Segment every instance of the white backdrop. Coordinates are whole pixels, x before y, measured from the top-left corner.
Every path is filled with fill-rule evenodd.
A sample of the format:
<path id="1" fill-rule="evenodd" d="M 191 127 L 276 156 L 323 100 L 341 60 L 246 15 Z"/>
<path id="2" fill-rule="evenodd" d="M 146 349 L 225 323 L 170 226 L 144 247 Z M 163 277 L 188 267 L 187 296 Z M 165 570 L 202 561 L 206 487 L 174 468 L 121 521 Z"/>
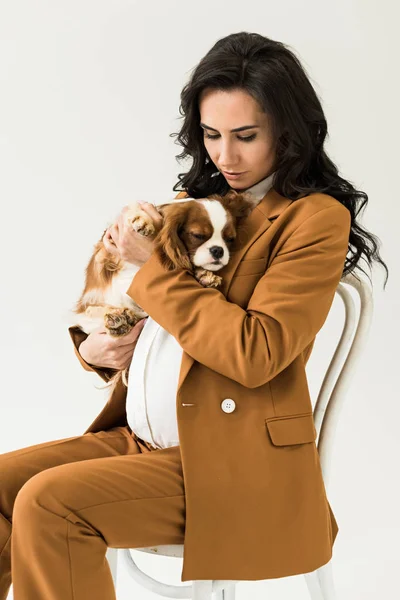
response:
<path id="1" fill-rule="evenodd" d="M 381 254 L 391 270 L 388 286 L 383 292 L 383 270 L 376 267 L 373 275 L 375 309 L 370 338 L 341 415 L 328 495 L 340 528 L 332 553 L 338 600 L 376 600 L 377 596 L 393 598 L 398 593 L 399 477 L 398 310 L 399 306 L 398 231 L 400 219 L 397 181 L 399 121 L 398 69 L 397 2 L 362 0 L 304 0 L 228 2 L 171 0 L 147 3 L 117 0 L 8 0 L 0 4 L 0 169 L 2 285 L 0 453 L 50 440 L 82 434 L 101 409 L 108 392 L 95 389 L 101 378 L 83 370 L 74 354 L 64 317 L 81 293 L 85 266 L 110 217 L 132 200 L 157 201 L 174 196 L 172 188 L 184 167 L 174 159 L 181 149 L 168 134 L 179 130 L 179 94 L 191 71 L 216 40 L 235 31 L 254 31 L 290 45 L 303 62 L 323 103 L 330 133 L 326 149 L 342 175 L 369 195 L 369 206 L 360 221 L 382 240 Z M 318 337 L 307 369 L 314 400 L 341 326 L 344 312 L 337 296 L 328 319 Z M 238 600 L 309 598 L 303 575 L 279 579 L 240 583 L 237 588 Z M 137 553 L 133 554 L 148 573 L 168 583 L 180 584 L 181 560 Z M 121 566 L 117 588 L 118 600 L 154 598 L 130 580 Z"/>

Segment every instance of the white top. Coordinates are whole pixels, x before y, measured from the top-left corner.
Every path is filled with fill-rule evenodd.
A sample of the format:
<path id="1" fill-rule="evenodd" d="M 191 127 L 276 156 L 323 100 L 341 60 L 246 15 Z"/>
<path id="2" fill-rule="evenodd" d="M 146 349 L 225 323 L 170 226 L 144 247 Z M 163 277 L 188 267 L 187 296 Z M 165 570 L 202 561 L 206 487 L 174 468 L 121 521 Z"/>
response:
<path id="1" fill-rule="evenodd" d="M 179 445 L 179 440 L 176 410 L 176 394 L 182 358 L 183 351 L 176 339 L 149 316 L 144 325 L 137 342 L 131 361 L 126 402 L 127 422 L 138 437 L 158 448 L 163 448 Z M 272 186 L 274 173 L 247 189 L 259 202 Z"/>

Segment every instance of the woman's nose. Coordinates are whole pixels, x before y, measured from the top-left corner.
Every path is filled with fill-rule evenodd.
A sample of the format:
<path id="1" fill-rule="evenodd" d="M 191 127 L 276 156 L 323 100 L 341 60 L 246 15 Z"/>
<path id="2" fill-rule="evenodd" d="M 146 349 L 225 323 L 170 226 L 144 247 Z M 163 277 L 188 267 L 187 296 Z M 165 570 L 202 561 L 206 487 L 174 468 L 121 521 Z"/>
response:
<path id="1" fill-rule="evenodd" d="M 236 154 L 232 146 L 228 144 L 222 144 L 221 146 L 219 158 L 219 164 L 223 166 L 227 170 L 234 170 L 235 164 L 238 163 Z"/>

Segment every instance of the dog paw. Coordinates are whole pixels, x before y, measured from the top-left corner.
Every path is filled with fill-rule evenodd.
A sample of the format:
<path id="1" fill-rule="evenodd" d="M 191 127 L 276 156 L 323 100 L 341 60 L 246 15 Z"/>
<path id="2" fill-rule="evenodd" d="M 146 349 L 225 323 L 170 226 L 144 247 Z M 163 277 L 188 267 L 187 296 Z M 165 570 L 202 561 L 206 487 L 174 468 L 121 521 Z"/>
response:
<path id="1" fill-rule="evenodd" d="M 128 227 L 130 227 L 142 235 L 147 237 L 151 236 L 155 234 L 156 230 L 153 223 L 151 219 L 146 212 L 139 209 L 131 209 L 126 212 L 125 219 Z"/>
<path id="2" fill-rule="evenodd" d="M 218 287 L 222 282 L 222 277 L 217 275 L 213 272 L 200 267 L 195 269 L 194 273 L 195 277 L 203 287 Z"/>
<path id="3" fill-rule="evenodd" d="M 104 315 L 104 325 L 110 335 L 114 337 L 117 337 L 125 335 L 130 332 L 133 327 L 139 319 L 138 318 L 133 311 L 127 308 L 111 308 Z"/>

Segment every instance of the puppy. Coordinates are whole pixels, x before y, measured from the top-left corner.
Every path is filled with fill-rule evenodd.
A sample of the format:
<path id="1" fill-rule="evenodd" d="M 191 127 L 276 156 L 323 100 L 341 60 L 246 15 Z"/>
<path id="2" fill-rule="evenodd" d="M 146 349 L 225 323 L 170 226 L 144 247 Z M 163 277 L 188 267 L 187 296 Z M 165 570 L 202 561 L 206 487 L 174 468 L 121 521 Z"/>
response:
<path id="1" fill-rule="evenodd" d="M 165 268 L 169 270 L 180 268 L 186 269 L 205 287 L 218 287 L 223 279 L 215 273 L 228 263 L 233 245 L 237 236 L 237 226 L 240 219 L 248 215 L 258 202 L 249 193 L 230 190 L 225 196 L 214 194 L 202 199 L 185 198 L 156 205 L 157 210 L 163 217 L 163 225 L 154 238 L 154 252 L 157 252 Z M 86 278 L 83 292 L 72 311 L 76 317 L 75 325 L 88 334 L 100 327 L 105 327 L 109 335 L 116 337 L 126 335 L 138 321 L 149 315 L 126 293 L 133 277 L 140 267 L 119 258 L 107 251 L 102 241 L 106 229 L 95 247 L 86 269 Z M 156 232 L 152 219 L 137 203 L 132 203 L 124 214 L 127 225 L 144 236 L 153 236 Z M 128 385 L 129 367 L 116 373 L 104 387 L 115 386 L 121 378 L 124 385 Z"/>

